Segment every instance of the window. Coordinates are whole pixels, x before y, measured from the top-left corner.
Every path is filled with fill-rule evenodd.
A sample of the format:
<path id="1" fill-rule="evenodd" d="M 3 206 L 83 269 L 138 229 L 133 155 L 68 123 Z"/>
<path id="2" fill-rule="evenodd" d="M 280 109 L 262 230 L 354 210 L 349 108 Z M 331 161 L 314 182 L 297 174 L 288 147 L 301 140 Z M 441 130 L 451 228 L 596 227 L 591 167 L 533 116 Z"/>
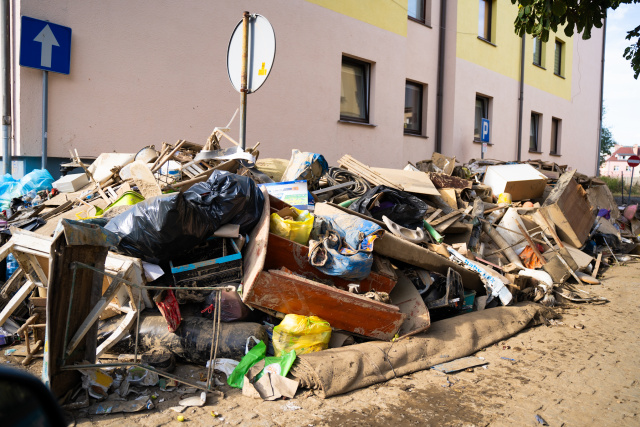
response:
<path id="1" fill-rule="evenodd" d="M 541 114 L 531 112 L 530 133 L 530 142 L 529 151 L 535 152 L 539 152 L 539 136 L 540 122 Z"/>
<path id="2" fill-rule="evenodd" d="M 341 120 L 369 123 L 369 84 L 370 64 L 368 63 L 343 56 L 342 60 L 341 83 L 340 116 Z"/>
<path id="3" fill-rule="evenodd" d="M 408 17 L 420 22 L 425 22 L 425 0 L 408 0 Z"/>
<path id="4" fill-rule="evenodd" d="M 405 89 L 404 127 L 404 133 L 408 134 L 421 135 L 422 133 L 422 117 L 423 95 L 423 85 L 407 81 Z"/>
<path id="5" fill-rule="evenodd" d="M 475 103 L 475 113 L 474 136 L 474 140 L 480 141 L 481 139 L 482 119 L 489 119 L 489 98 L 477 95 Z"/>
<path id="6" fill-rule="evenodd" d="M 543 45 L 541 39 L 538 37 L 534 37 L 533 42 L 533 63 L 538 66 L 542 67 L 542 61 L 543 55 L 542 51 L 543 49 Z"/>
<path id="7" fill-rule="evenodd" d="M 613 168 L 614 171 L 619 171 L 619 166 L 614 166 L 614 170 Z"/>
<path id="8" fill-rule="evenodd" d="M 488 41 L 492 41 L 491 32 L 492 34 L 492 0 L 479 0 L 479 9 L 478 32 L 478 36 L 483 39 Z"/>
<path id="9" fill-rule="evenodd" d="M 625 169 L 625 171 L 629 172 L 630 170 L 631 172 L 631 167 L 630 166 L 626 166 Z"/>
<path id="10" fill-rule="evenodd" d="M 563 53 L 564 43 L 556 39 L 555 43 L 555 47 L 554 68 L 554 73 L 559 76 L 563 76 Z"/>
<path id="11" fill-rule="evenodd" d="M 552 118 L 551 135 L 551 147 L 550 154 L 560 154 L 560 146 L 561 124 L 561 120 L 557 118 Z"/>

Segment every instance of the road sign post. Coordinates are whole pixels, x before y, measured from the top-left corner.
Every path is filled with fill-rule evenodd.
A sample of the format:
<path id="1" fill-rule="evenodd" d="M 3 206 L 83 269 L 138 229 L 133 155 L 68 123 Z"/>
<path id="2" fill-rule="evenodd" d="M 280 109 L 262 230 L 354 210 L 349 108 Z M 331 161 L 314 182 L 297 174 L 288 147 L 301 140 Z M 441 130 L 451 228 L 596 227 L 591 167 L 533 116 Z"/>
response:
<path id="1" fill-rule="evenodd" d="M 48 71 L 69 75 L 70 68 L 71 28 L 22 15 L 21 27 L 20 66 L 43 70 L 42 125 L 42 169 L 46 169 L 48 128 Z"/>
<path id="2" fill-rule="evenodd" d="M 634 171 L 636 166 L 640 165 L 640 157 L 636 155 L 635 155 L 628 157 L 627 163 L 632 169 L 632 173 L 631 177 L 629 193 L 628 200 L 628 204 L 630 204 L 631 200 L 631 194 L 633 182 Z"/>
<path id="3" fill-rule="evenodd" d="M 264 82 L 271 71 L 275 56 L 275 35 L 272 27 L 268 20 L 260 15 L 244 12 L 242 20 L 238 23 L 230 39 L 227 56 L 227 67 L 230 80 L 235 89 L 240 93 L 240 126 L 239 141 L 242 149 L 246 148 L 246 119 L 247 95 L 257 90 Z"/>
<path id="4" fill-rule="evenodd" d="M 490 142 L 490 122 L 488 119 L 482 118 L 481 123 L 481 139 L 482 143 L 481 152 L 481 159 L 484 159 L 484 153 L 486 152 L 488 143 Z"/>

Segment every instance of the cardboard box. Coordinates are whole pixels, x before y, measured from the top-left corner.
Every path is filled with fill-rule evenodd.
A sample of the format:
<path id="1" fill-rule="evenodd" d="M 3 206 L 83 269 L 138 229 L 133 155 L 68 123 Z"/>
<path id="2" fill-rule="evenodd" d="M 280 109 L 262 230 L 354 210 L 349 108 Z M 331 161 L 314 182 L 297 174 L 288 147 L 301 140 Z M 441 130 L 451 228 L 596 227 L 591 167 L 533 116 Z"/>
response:
<path id="1" fill-rule="evenodd" d="M 513 164 L 511 165 L 500 165 L 487 167 L 483 183 L 491 187 L 494 197 L 498 197 L 502 193 L 510 193 L 513 201 L 538 198 L 543 196 L 547 181 L 547 177 L 528 164 Z"/>

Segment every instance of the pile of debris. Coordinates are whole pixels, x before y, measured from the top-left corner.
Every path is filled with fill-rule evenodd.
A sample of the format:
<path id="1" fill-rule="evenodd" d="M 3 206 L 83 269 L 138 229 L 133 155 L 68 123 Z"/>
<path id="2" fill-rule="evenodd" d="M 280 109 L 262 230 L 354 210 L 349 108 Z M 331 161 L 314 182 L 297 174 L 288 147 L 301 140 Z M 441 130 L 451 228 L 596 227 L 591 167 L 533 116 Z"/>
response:
<path id="1" fill-rule="evenodd" d="M 244 151 L 227 133 L 228 129 L 216 128 L 203 146 L 186 141 L 145 147 L 135 154 L 103 153 L 89 166 L 73 151 L 71 164 L 82 171 L 31 186 L 26 193 L 6 199 L 0 258 L 7 259 L 7 280 L 0 292 L 0 332 L 9 345 L 4 354 L 23 357 L 23 365 L 43 356 L 43 380 L 69 408 L 86 408 L 91 413 L 131 412 L 154 407 L 149 386 L 186 394 L 204 391 L 182 401 L 175 411 L 206 404 L 207 394 L 226 383 L 248 395 L 267 400 L 294 396 L 299 387 L 317 389 L 322 396 L 332 396 L 467 355 L 520 330 L 549 306 L 568 303 L 607 302 L 586 285 L 599 284 L 598 275 L 608 265 L 625 262 L 640 254 L 638 206 L 628 206 L 621 212 L 604 182 L 558 165 L 541 162 L 516 163 L 474 159 L 465 165 L 438 153 L 401 170 L 370 167 L 347 154 L 331 168 L 321 154 L 293 150 L 291 159 L 259 159 L 258 145 Z M 200 382 L 178 375 L 185 363 L 200 366 Z M 224 139 L 235 146 L 221 149 Z M 446 339 L 453 327 L 456 340 Z"/>

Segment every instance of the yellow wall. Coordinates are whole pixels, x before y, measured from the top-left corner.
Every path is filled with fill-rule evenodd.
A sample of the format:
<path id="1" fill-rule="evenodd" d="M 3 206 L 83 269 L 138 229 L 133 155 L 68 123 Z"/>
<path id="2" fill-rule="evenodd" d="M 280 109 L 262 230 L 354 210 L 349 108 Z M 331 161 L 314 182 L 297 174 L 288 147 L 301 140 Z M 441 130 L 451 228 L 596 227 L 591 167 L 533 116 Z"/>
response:
<path id="1" fill-rule="evenodd" d="M 520 80 L 520 60 L 521 39 L 514 33 L 514 22 L 517 15 L 517 5 L 513 5 L 509 0 L 493 0 L 493 45 L 478 38 L 479 0 L 460 0 L 458 5 L 457 28 L 457 40 L 456 53 L 457 57 L 479 65 L 515 80 Z M 564 56 L 564 79 L 553 74 L 555 33 L 551 33 L 545 51 L 545 70 L 533 65 L 533 44 L 531 36 L 526 35 L 525 60 L 525 83 L 529 85 L 569 100 L 571 99 L 571 81 L 573 44 L 572 39 L 567 37 L 560 31 L 556 37 L 565 43 Z"/>
<path id="2" fill-rule="evenodd" d="M 305 0 L 311 3 L 316 4 L 347 16 L 351 17 L 405 37 L 407 36 L 407 23 L 408 19 L 407 4 L 407 0 Z"/>

